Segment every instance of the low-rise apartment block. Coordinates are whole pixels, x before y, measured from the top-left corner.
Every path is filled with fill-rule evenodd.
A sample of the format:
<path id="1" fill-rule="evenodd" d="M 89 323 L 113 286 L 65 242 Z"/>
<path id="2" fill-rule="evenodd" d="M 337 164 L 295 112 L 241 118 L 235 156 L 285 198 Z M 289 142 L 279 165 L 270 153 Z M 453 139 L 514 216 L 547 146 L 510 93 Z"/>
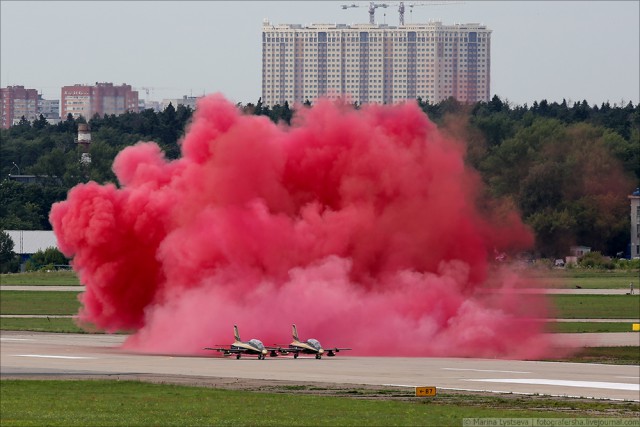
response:
<path id="1" fill-rule="evenodd" d="M 100 116 L 107 115 L 118 115 L 123 114 L 128 111 L 134 112 L 138 112 L 138 92 L 133 90 L 130 85 L 123 84 L 120 86 L 115 86 L 111 83 L 97 83 L 93 86 L 83 85 L 79 84 L 63 87 L 61 93 L 61 116 L 64 120 L 70 113 L 75 118 L 82 116 L 89 121 L 96 113 Z"/>

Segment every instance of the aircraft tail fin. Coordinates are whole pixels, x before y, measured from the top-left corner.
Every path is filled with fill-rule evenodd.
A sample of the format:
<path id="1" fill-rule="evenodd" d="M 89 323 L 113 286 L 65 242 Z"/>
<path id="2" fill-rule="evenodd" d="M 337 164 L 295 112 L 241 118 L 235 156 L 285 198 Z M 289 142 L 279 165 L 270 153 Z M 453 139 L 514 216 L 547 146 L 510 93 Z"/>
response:
<path id="1" fill-rule="evenodd" d="M 298 341 L 299 341 L 298 335 L 297 328 L 295 324 L 292 324 L 292 334 L 293 340 Z"/>
<path id="2" fill-rule="evenodd" d="M 234 336 L 235 340 L 239 342 L 241 341 L 237 325 L 234 325 Z"/>

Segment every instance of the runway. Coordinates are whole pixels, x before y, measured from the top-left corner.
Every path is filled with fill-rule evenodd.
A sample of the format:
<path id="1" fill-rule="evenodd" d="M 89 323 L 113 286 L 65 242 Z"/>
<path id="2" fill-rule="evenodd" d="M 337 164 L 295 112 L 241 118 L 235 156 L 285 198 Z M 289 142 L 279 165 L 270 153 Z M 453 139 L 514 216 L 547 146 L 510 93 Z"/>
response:
<path id="1" fill-rule="evenodd" d="M 640 401 L 640 370 L 639 366 L 479 359 L 445 358 L 398 358 L 338 356 L 324 359 L 281 357 L 258 360 L 254 358 L 188 357 L 165 355 L 128 354 L 118 348 L 124 339 L 123 335 L 60 334 L 4 331 L 0 335 L 0 374 L 3 379 L 11 377 L 42 374 L 56 375 L 120 375 L 143 374 L 205 377 L 214 382 L 216 378 L 236 378 L 264 380 L 404 387 L 435 386 L 441 390 L 463 390 L 496 393 L 518 393 L 620 400 Z"/>

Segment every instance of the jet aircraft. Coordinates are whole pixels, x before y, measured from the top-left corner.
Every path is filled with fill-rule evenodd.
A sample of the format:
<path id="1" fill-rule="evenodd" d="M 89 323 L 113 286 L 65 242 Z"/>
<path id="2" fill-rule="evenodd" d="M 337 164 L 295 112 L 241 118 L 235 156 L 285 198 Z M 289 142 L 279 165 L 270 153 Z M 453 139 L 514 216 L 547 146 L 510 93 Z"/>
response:
<path id="1" fill-rule="evenodd" d="M 237 325 L 234 325 L 234 334 L 235 342 L 227 348 L 221 347 L 212 347 L 214 348 L 207 347 L 203 349 L 222 352 L 224 356 L 228 356 L 232 354 L 236 354 L 236 359 L 240 359 L 242 354 L 253 355 L 257 355 L 259 359 L 264 359 L 268 353 L 272 357 L 276 357 L 278 348 L 265 347 L 261 341 L 257 339 L 252 339 L 246 342 L 243 342 L 240 337 Z"/>
<path id="2" fill-rule="evenodd" d="M 323 348 L 318 340 L 311 338 L 304 342 L 299 340 L 296 325 L 292 324 L 292 335 L 293 341 L 289 344 L 288 348 L 279 347 L 279 351 L 283 354 L 293 353 L 294 358 L 298 358 L 299 354 L 315 354 L 316 359 L 320 359 L 325 352 L 328 357 L 333 357 L 337 352 L 345 350 L 351 350 L 351 348 L 339 348 L 335 347 L 331 348 Z"/>

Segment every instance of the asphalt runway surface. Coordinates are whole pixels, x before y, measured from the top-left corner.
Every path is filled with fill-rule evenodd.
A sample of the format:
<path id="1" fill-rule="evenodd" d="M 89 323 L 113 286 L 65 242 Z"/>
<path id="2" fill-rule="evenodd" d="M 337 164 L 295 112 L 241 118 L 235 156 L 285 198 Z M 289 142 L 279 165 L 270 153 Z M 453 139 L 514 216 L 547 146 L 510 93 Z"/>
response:
<path id="1" fill-rule="evenodd" d="M 126 337 L 119 335 L 63 334 L 4 331 L 0 335 L 0 375 L 3 379 L 42 376 L 57 378 L 68 376 L 101 376 L 133 378 L 148 375 L 175 377 L 193 377 L 209 379 L 213 383 L 220 379 L 248 379 L 278 382 L 284 381 L 398 387 L 434 386 L 441 390 L 450 390 L 497 393 L 532 394 L 618 400 L 640 401 L 640 366 L 458 358 L 403 358 L 339 356 L 317 360 L 312 357 L 279 357 L 262 360 L 247 356 L 237 360 L 233 357 L 193 357 L 128 353 L 118 348 Z"/>

